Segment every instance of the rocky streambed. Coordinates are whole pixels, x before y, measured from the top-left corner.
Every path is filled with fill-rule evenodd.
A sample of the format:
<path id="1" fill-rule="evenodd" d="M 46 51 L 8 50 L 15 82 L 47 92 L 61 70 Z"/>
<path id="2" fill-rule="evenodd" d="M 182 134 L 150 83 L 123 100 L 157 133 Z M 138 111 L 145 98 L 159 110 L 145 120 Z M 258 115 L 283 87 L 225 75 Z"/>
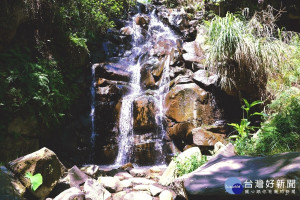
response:
<path id="1" fill-rule="evenodd" d="M 110 166 L 103 167 L 96 165 L 74 166 L 68 170 L 53 152 L 45 147 L 33 153 L 17 159 L 8 163 L 6 167 L 1 166 L 0 171 L 0 182 L 1 186 L 0 195 L 0 199 L 16 199 L 33 200 L 37 199 L 58 200 L 141 200 L 172 200 L 193 199 L 197 200 L 202 199 L 251 199 L 255 198 L 264 199 L 297 199 L 300 195 L 300 152 L 287 153 L 264 157 L 236 156 L 233 144 L 229 144 L 217 149 L 216 154 L 206 163 L 193 172 L 180 177 L 175 176 L 176 164 L 172 161 L 168 167 L 161 166 L 145 167 L 135 167 L 130 163 L 117 168 Z M 237 178 L 243 184 L 244 190 L 238 195 L 232 194 L 226 190 L 226 186 L 225 182 L 231 178 Z M 274 181 L 273 187 L 265 190 L 267 193 L 261 192 L 265 189 L 260 189 L 256 186 L 250 189 L 245 186 L 251 180 L 255 184 L 258 180 L 263 182 Z M 40 173 L 43 178 L 42 184 L 34 191 L 32 188 L 32 182 L 24 175 L 29 172 L 34 175 Z M 195 146 L 178 155 L 183 159 L 201 151 Z"/>

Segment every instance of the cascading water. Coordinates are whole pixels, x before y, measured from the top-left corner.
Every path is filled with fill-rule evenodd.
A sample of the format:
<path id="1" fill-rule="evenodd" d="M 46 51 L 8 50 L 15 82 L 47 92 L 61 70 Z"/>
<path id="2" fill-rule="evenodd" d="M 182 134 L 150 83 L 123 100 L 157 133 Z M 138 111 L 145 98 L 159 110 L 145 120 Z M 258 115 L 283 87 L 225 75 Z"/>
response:
<path id="1" fill-rule="evenodd" d="M 95 119 L 94 121 L 95 115 L 95 82 L 96 84 L 95 72 L 96 64 L 92 65 L 91 70 L 92 79 L 91 86 L 91 110 L 90 114 L 91 122 L 91 149 L 93 150 L 95 146 L 95 139 L 96 135 L 95 128 Z M 93 154 L 92 152 L 90 160 L 94 159 L 93 158 Z"/>
<path id="2" fill-rule="evenodd" d="M 141 27 L 132 20 L 131 26 L 134 30 L 131 54 L 129 60 L 134 60 L 138 57 L 138 62 L 130 66 L 127 70 L 131 72 L 131 78 L 130 85 L 132 89 L 130 93 L 123 97 L 121 111 L 120 110 L 119 127 L 118 154 L 114 164 L 118 166 L 132 161 L 134 142 L 135 140 L 133 126 L 133 103 L 136 98 L 142 95 L 145 95 L 145 91 L 142 90 L 140 84 L 142 59 L 143 55 L 146 55 L 156 42 L 162 39 L 172 40 L 176 45 L 176 37 L 171 30 L 160 21 L 158 19 L 155 15 L 155 10 L 149 15 L 150 21 L 148 28 L 148 32 L 146 36 L 143 36 Z M 163 122 L 164 110 L 164 99 L 166 94 L 169 90 L 169 85 L 170 79 L 169 75 L 170 55 L 166 55 L 164 62 L 164 67 L 157 90 L 154 90 L 154 96 L 157 110 L 155 117 L 156 124 L 158 128 L 152 139 L 155 143 L 155 149 L 158 153 L 154 160 L 155 164 L 165 164 L 165 156 L 163 151 L 164 147 L 164 140 L 166 132 Z M 149 39 L 151 38 L 155 38 L 154 40 Z M 135 19 L 136 15 L 132 18 Z"/>

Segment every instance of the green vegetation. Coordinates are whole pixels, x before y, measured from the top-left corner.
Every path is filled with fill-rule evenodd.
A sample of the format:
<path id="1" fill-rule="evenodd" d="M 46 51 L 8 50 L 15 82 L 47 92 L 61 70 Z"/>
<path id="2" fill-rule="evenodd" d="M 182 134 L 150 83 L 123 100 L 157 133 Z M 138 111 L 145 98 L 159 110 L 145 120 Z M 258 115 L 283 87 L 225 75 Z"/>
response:
<path id="1" fill-rule="evenodd" d="M 31 173 L 27 172 L 25 176 L 26 179 L 27 177 L 30 181 L 31 185 L 31 189 L 34 191 L 36 191 L 37 188 L 41 185 L 42 185 L 43 181 L 43 178 L 41 174 L 40 173 L 33 175 Z"/>
<path id="2" fill-rule="evenodd" d="M 179 177 L 192 172 L 198 168 L 202 165 L 207 162 L 206 156 L 202 156 L 197 153 L 198 154 L 195 154 L 191 155 L 191 157 L 183 159 L 179 158 L 179 156 L 177 155 L 172 158 L 176 165 L 175 176 L 178 177 Z"/>
<path id="3" fill-rule="evenodd" d="M 241 108 L 246 112 L 246 116 L 242 119 L 241 120 L 240 124 L 234 123 L 229 124 L 227 125 L 233 126 L 236 131 L 237 131 L 238 135 L 233 135 L 229 137 L 230 140 L 234 139 L 233 143 L 235 144 L 235 148 L 237 152 L 241 155 L 247 154 L 249 150 L 253 149 L 248 147 L 250 143 L 251 145 L 251 138 L 250 136 L 251 132 L 255 131 L 259 127 L 252 126 L 251 123 L 250 119 L 254 116 L 262 116 L 263 114 L 259 112 L 250 113 L 250 109 L 259 104 L 261 104 L 264 102 L 260 101 L 255 101 L 250 104 L 246 99 L 243 99 L 245 104 Z M 244 147 L 248 146 L 247 147 L 247 148 Z"/>
<path id="4" fill-rule="evenodd" d="M 259 23 L 255 15 L 248 23 L 243 19 L 228 12 L 225 18 L 217 16 L 210 22 L 206 23 L 208 31 L 208 43 L 211 45 L 209 49 L 207 61 L 210 69 L 216 71 L 221 79 L 221 87 L 231 90 L 239 91 L 251 85 L 262 93 L 264 92 L 267 81 L 267 76 L 266 72 L 268 69 L 273 70 L 277 69 L 286 59 L 287 46 L 284 42 L 269 35 L 262 37 L 259 33 L 263 30 L 258 30 L 258 27 L 264 27 L 264 25 Z"/>

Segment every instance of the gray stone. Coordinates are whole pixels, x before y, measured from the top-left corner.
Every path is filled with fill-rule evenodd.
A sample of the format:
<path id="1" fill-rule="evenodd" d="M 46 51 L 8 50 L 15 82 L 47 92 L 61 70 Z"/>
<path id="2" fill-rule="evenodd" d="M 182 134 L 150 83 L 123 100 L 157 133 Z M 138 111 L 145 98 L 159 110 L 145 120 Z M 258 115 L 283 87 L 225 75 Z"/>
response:
<path id="1" fill-rule="evenodd" d="M 145 177 L 146 175 L 146 170 L 144 169 L 137 169 L 135 168 L 130 170 L 130 174 L 135 177 Z"/>
<path id="2" fill-rule="evenodd" d="M 54 198 L 54 200 L 84 200 L 85 198 L 85 194 L 79 189 L 75 187 L 72 187 L 64 191 Z"/>
<path id="3" fill-rule="evenodd" d="M 193 81 L 199 85 L 200 87 L 207 88 L 214 86 L 216 86 L 218 80 L 218 76 L 213 74 L 211 74 L 206 70 L 199 70 L 195 72 L 192 77 Z"/>
<path id="4" fill-rule="evenodd" d="M 164 190 L 159 196 L 159 200 L 173 200 L 173 196 L 171 192 L 167 190 Z"/>
<path id="5" fill-rule="evenodd" d="M 76 165 L 74 166 L 69 170 L 68 174 L 70 182 L 70 186 L 73 187 L 78 187 L 82 184 L 86 182 L 85 181 L 89 178 L 88 177 L 84 172 L 82 172 Z"/>
<path id="6" fill-rule="evenodd" d="M 148 191 L 149 190 L 152 196 L 154 196 L 154 197 L 159 195 L 159 194 L 164 190 L 158 187 L 153 185 L 149 185 Z"/>
<path id="7" fill-rule="evenodd" d="M 225 150 L 210 160 L 204 165 L 190 175 L 188 177 L 184 182 L 184 186 L 188 197 L 188 199 L 200 199 L 208 195 L 223 196 L 230 195 L 225 191 L 224 184 L 229 177 L 235 177 L 239 179 L 242 184 L 247 180 L 251 180 L 255 183 L 255 180 L 275 180 L 274 182 L 281 180 L 287 181 L 287 179 L 294 179 L 297 181 L 295 190 L 296 194 L 300 195 L 300 185 L 297 184 L 300 178 L 300 153 L 298 152 L 278 154 L 277 155 L 262 157 L 234 156 L 234 152 L 232 152 L 232 145 L 229 145 Z M 278 189 L 276 183 L 274 189 Z M 287 185 L 282 188 L 285 190 Z M 244 191 L 241 195 L 245 195 Z"/>
<path id="8" fill-rule="evenodd" d="M 152 200 L 152 198 L 149 194 L 148 192 L 139 191 L 137 192 L 132 192 L 128 193 L 124 196 L 123 200 Z"/>
<path id="9" fill-rule="evenodd" d="M 106 190 L 107 189 L 110 192 L 114 193 L 117 192 L 121 191 L 123 188 L 122 184 L 120 184 L 120 179 L 116 177 L 99 177 L 98 180 L 98 182 L 102 184 Z"/>
<path id="10" fill-rule="evenodd" d="M 94 179 L 89 179 L 85 182 L 84 186 L 84 190 L 86 195 L 85 194 L 86 199 L 95 200 L 105 200 L 111 197 L 111 193 L 104 188 L 99 182 Z"/>

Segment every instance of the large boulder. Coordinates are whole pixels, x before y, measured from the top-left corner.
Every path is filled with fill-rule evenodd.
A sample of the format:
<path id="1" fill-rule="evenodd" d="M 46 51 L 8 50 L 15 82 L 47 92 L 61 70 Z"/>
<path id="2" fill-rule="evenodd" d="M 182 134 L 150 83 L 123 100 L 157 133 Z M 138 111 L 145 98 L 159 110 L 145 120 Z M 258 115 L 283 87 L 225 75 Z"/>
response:
<path id="1" fill-rule="evenodd" d="M 192 138 L 192 131 L 195 127 L 196 126 L 192 123 L 190 122 L 184 122 L 180 123 L 176 123 L 172 126 L 168 128 L 168 134 L 169 136 L 173 141 L 175 145 L 178 149 L 183 150 L 184 146 L 187 144 L 191 144 L 193 143 Z"/>
<path id="2" fill-rule="evenodd" d="M 146 96 L 142 96 L 135 99 L 133 103 L 133 117 L 134 119 L 133 126 L 135 130 L 155 130 L 156 126 L 155 116 L 156 114 L 155 100 L 153 97 L 144 95 Z"/>
<path id="3" fill-rule="evenodd" d="M 17 159 L 8 163 L 8 166 L 10 169 L 26 188 L 31 191 L 33 195 L 38 198 L 43 199 L 48 196 L 48 195 L 56 185 L 58 181 L 65 171 L 65 167 L 63 165 L 59 160 L 55 153 L 48 149 L 44 147 L 44 148 L 20 158 Z M 28 172 L 34 175 L 38 173 L 42 174 L 43 180 L 43 184 L 35 191 L 31 190 L 31 184 L 29 179 L 25 178 L 25 174 Z"/>
<path id="4" fill-rule="evenodd" d="M 203 121 L 207 120 L 211 113 L 206 113 L 200 105 L 207 103 L 209 96 L 207 92 L 194 83 L 189 84 L 179 84 L 172 88 L 166 96 L 165 100 L 166 112 L 166 116 L 177 122 L 180 122 L 196 120 L 200 118 Z"/>
<path id="5" fill-rule="evenodd" d="M 187 177 L 184 181 L 184 185 L 188 198 L 193 200 L 205 198 L 208 196 L 213 197 L 213 196 L 218 197 L 229 197 L 230 194 L 226 192 L 224 184 L 229 178 L 234 177 L 240 181 L 244 189 L 239 198 L 247 197 L 247 191 L 251 194 L 257 194 L 257 188 L 255 188 L 256 180 L 261 180 L 264 184 L 268 180 L 274 180 L 274 187 L 272 187 L 271 195 L 275 195 L 275 190 L 281 194 L 280 190 L 284 191 L 284 195 L 288 189 L 291 196 L 293 189 L 296 195 L 300 195 L 299 177 L 300 179 L 300 153 L 298 152 L 280 154 L 271 156 L 259 157 L 236 156 L 227 149 L 227 152 L 218 154 L 217 156 L 209 161 L 204 165 Z M 253 182 L 253 190 L 249 189 L 249 186 L 244 185 L 251 181 Z M 296 181 L 295 185 L 291 185 L 287 187 L 288 183 L 291 179 Z M 278 186 L 277 182 L 285 182 L 280 186 Z M 267 189 L 265 184 L 261 190 Z"/>
<path id="6" fill-rule="evenodd" d="M 171 161 L 167 168 L 164 172 L 159 181 L 160 184 L 166 186 L 171 184 L 176 177 L 177 179 L 176 173 L 175 175 L 176 169 L 176 163 L 173 161 Z M 183 161 L 187 158 L 191 157 L 193 155 L 197 155 L 201 156 L 201 153 L 199 148 L 197 147 L 193 147 L 191 148 L 190 148 L 178 155 L 178 158 Z"/>
<path id="7" fill-rule="evenodd" d="M 225 138 L 226 135 L 224 134 L 220 134 L 211 132 L 204 129 L 200 127 L 192 130 L 193 141 L 193 145 L 194 144 L 198 146 L 214 146 L 217 142 L 226 143 Z"/>

